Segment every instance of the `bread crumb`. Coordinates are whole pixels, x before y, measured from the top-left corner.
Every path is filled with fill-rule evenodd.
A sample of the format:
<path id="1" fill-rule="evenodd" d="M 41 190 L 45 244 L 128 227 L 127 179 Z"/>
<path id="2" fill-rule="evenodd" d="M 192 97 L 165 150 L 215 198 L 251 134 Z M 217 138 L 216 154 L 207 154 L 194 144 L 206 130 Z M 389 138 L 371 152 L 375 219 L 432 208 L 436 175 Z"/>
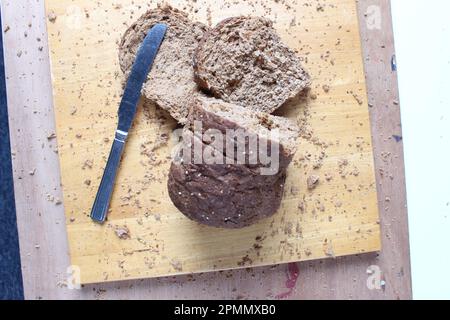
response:
<path id="1" fill-rule="evenodd" d="M 295 196 L 299 194 L 299 188 L 296 186 L 291 186 L 291 194 Z"/>
<path id="2" fill-rule="evenodd" d="M 332 241 L 330 240 L 325 239 L 323 245 L 323 250 L 326 256 L 329 257 L 335 257 L 335 255 L 334 250 L 332 245 Z"/>
<path id="3" fill-rule="evenodd" d="M 54 12 L 50 12 L 48 15 L 48 20 L 52 23 L 54 23 L 56 21 L 57 17 L 55 13 Z"/>
<path id="4" fill-rule="evenodd" d="M 117 237 L 121 239 L 129 239 L 130 237 L 130 232 L 127 226 L 116 226 L 115 230 L 114 230 Z"/>
<path id="5" fill-rule="evenodd" d="M 88 160 L 90 159 L 86 160 L 85 161 L 83 164 L 82 168 L 83 170 L 87 168 L 91 169 L 93 166 L 93 160 Z"/>
<path id="6" fill-rule="evenodd" d="M 56 138 L 56 133 L 53 132 L 49 134 L 48 133 L 47 138 L 49 140 L 51 140 Z"/>
<path id="7" fill-rule="evenodd" d="M 239 266 L 251 265 L 253 262 L 253 260 L 248 256 L 250 255 L 245 255 L 247 256 L 242 257 L 241 261 L 240 261 L 236 264 Z"/>
<path id="8" fill-rule="evenodd" d="M 181 272 L 183 271 L 182 263 L 178 260 L 172 259 L 170 263 L 171 265 L 176 271 Z"/>
<path id="9" fill-rule="evenodd" d="M 352 91 L 348 91 L 348 93 L 352 95 L 355 100 L 356 100 L 359 105 L 362 105 L 363 103 L 363 99 L 358 95 Z"/>
<path id="10" fill-rule="evenodd" d="M 315 175 L 312 175 L 308 177 L 307 182 L 307 186 L 309 190 L 312 190 L 316 188 L 319 183 L 319 176 Z"/>

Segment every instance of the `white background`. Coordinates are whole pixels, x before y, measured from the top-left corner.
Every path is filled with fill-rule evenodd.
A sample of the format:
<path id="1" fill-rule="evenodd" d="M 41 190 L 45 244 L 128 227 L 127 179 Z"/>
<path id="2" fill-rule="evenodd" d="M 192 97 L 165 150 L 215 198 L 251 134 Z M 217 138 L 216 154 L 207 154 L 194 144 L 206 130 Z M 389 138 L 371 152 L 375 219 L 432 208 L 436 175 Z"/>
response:
<path id="1" fill-rule="evenodd" d="M 399 79 L 399 83 L 405 155 L 406 177 L 412 265 L 413 295 L 415 299 L 450 299 L 450 16 L 450 0 L 391 0 Z"/>

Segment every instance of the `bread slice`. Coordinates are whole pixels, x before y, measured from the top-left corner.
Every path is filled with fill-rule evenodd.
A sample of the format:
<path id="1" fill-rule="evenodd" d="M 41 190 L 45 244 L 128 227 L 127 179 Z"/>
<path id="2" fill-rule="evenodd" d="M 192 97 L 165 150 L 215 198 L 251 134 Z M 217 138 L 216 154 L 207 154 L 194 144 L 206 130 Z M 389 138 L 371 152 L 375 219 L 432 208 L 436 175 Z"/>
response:
<path id="1" fill-rule="evenodd" d="M 289 100 L 297 96 L 310 86 L 310 77 L 307 72 L 302 66 L 300 58 L 287 46 L 283 43 L 273 27 L 272 22 L 266 18 L 241 16 L 226 19 L 204 35 L 195 54 L 194 67 L 198 84 L 203 89 L 209 91 L 216 97 L 245 107 L 252 111 L 273 112 Z"/>
<path id="2" fill-rule="evenodd" d="M 289 119 L 271 115 L 261 112 L 255 112 L 235 104 L 227 103 L 217 99 L 204 97 L 198 97 L 192 101 L 187 126 L 194 132 L 204 138 L 210 130 L 216 130 L 222 133 L 223 140 L 222 144 L 223 148 L 222 152 L 228 157 L 236 159 L 238 150 L 245 150 L 246 154 L 246 164 L 250 166 L 249 159 L 251 154 L 260 152 L 260 147 L 262 152 L 266 152 L 263 148 L 266 145 L 271 157 L 270 151 L 273 150 L 280 152 L 278 158 L 280 166 L 279 170 L 283 170 L 287 168 L 297 150 L 298 138 L 300 134 L 300 128 L 295 122 Z M 256 137 L 259 143 L 256 149 L 248 146 L 251 139 L 237 139 L 232 135 L 229 134 L 231 129 L 235 132 L 237 137 Z M 232 155 L 227 153 L 227 145 L 236 145 Z M 196 122 L 201 124 L 201 131 L 198 132 L 199 128 L 193 128 Z M 259 162 L 255 165 L 260 166 L 262 162 Z"/>
<path id="3" fill-rule="evenodd" d="M 150 100 L 169 112 L 173 117 L 181 123 L 185 122 L 188 111 L 187 107 L 189 99 L 199 93 L 194 77 L 193 64 L 193 56 L 200 40 L 208 28 L 201 23 L 189 20 L 187 14 L 169 6 L 165 5 L 148 11 L 129 27 L 122 38 L 119 49 L 119 60 L 122 71 L 128 76 L 134 61 L 138 49 L 149 29 L 155 24 L 161 22 L 168 25 L 168 29 L 151 71 L 143 88 L 143 95 Z"/>
<path id="4" fill-rule="evenodd" d="M 269 217 L 276 213 L 280 206 L 283 194 L 286 175 L 284 171 L 275 176 L 262 176 L 255 173 L 244 165 L 214 164 L 197 164 L 181 161 L 174 161 L 171 166 L 169 174 L 168 185 L 169 196 L 176 207 L 187 217 L 202 224 L 223 228 L 242 228 L 250 225 L 261 219 Z M 199 139 L 191 133 L 186 136 L 194 140 Z M 203 144 L 202 151 L 213 147 Z M 178 155 L 178 160 L 182 159 L 182 155 Z"/>

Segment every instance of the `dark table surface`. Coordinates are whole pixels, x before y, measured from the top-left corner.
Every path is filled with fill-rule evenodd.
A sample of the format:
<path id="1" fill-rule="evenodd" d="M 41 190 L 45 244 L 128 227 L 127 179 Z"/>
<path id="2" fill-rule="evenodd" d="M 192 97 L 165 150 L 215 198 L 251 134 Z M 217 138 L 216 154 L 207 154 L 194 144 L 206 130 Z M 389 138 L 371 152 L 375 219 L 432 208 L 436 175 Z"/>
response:
<path id="1" fill-rule="evenodd" d="M 11 160 L 7 106 L 4 62 L 3 49 L 3 33 L 0 32 L 0 72 L 0 299 L 23 299 L 23 294 L 22 279 L 20 263 L 20 257 L 16 219 L 13 182 Z M 1 13 L 0 15 L 0 26 L 1 24 Z"/>

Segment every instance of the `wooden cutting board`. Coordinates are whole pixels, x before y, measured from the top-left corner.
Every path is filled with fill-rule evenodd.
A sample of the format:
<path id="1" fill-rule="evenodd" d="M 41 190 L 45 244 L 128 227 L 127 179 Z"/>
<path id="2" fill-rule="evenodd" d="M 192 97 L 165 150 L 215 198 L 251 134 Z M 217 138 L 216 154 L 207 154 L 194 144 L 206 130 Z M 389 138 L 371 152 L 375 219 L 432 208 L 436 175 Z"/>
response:
<path id="1" fill-rule="evenodd" d="M 301 1 L 210 1 L 169 1 L 172 5 L 189 13 L 192 18 L 213 25 L 227 17 L 245 14 L 265 16 L 272 19 L 276 28 L 286 43 L 297 50 L 314 81 L 310 97 L 305 101 L 299 101 L 283 108 L 282 114 L 298 121 L 304 129 L 298 152 L 289 170 L 282 207 L 274 217 L 242 230 L 223 230 L 202 226 L 185 218 L 171 203 L 166 186 L 172 143 L 169 137 L 176 124 L 168 115 L 152 105 L 141 105 L 127 144 L 111 205 L 108 222 L 101 226 L 90 221 L 89 215 L 108 155 L 117 120 L 116 114 L 122 91 L 123 77 L 118 65 L 118 42 L 127 27 L 150 7 L 156 7 L 155 1 L 123 0 L 101 1 L 63 0 L 47 0 L 48 24 L 58 142 L 67 226 L 72 266 L 82 284 L 258 266 L 355 254 L 380 250 L 380 235 L 370 126 L 355 0 Z M 320 177 L 319 184 L 313 191 L 307 189 L 307 178 L 313 175 Z"/>

